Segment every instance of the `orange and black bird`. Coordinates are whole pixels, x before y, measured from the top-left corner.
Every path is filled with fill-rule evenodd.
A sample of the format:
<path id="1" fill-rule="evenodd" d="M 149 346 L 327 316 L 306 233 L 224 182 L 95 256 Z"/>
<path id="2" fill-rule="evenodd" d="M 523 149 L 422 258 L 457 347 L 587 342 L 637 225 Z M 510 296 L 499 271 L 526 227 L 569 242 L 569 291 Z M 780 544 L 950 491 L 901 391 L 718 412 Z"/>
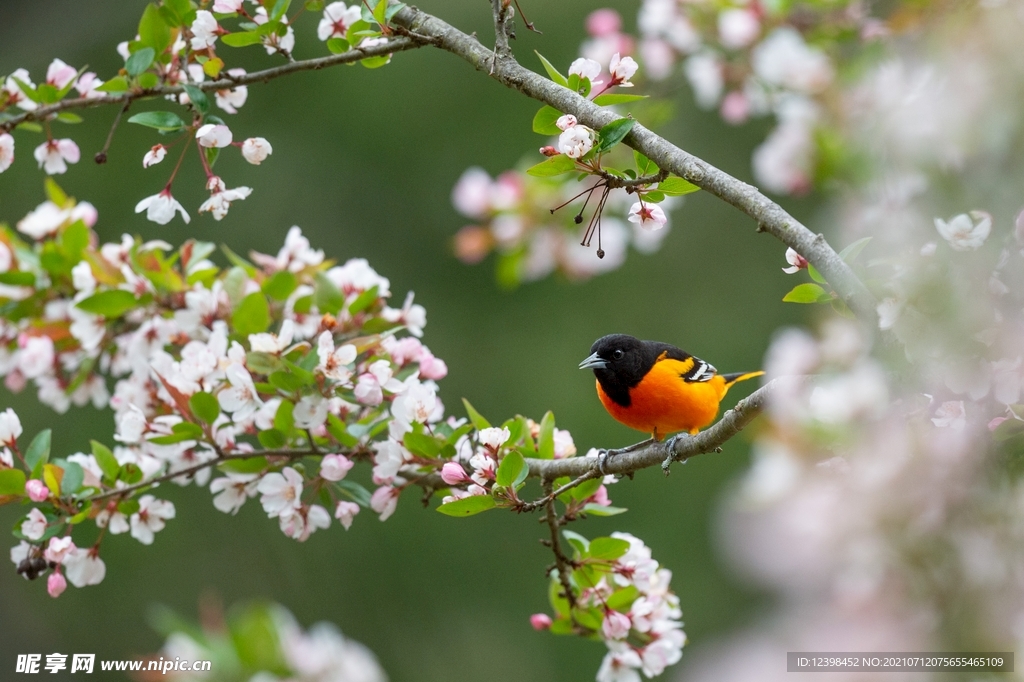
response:
<path id="1" fill-rule="evenodd" d="M 653 341 L 643 341 L 624 334 L 611 334 L 598 339 L 591 347 L 591 354 L 578 365 L 580 369 L 593 369 L 597 382 L 597 392 L 602 403 L 611 416 L 621 423 L 651 435 L 652 439 L 659 441 L 669 434 L 684 431 L 692 435 L 712 423 L 717 416 L 720 403 L 731 386 L 737 382 L 763 375 L 761 371 L 719 374 L 714 366 L 672 345 Z"/>

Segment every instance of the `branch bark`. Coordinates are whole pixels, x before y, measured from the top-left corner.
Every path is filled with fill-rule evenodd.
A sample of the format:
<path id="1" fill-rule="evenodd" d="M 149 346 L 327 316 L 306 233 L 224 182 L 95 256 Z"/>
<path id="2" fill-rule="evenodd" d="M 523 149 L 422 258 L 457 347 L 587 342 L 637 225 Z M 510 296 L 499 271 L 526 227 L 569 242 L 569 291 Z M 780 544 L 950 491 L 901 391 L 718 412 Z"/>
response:
<path id="1" fill-rule="evenodd" d="M 864 285 L 821 234 L 815 234 L 756 188 L 739 180 L 681 149 L 638 123 L 625 139 L 625 143 L 654 161 L 659 167 L 683 178 L 741 210 L 756 221 L 758 231 L 768 232 L 806 258 L 823 275 L 845 302 L 858 316 L 874 325 L 877 320 L 876 301 Z M 620 116 L 522 66 L 511 56 L 486 48 L 474 37 L 466 34 L 438 18 L 408 6 L 394 17 L 395 23 L 433 39 L 437 46 L 463 59 L 506 86 L 566 113 L 571 113 L 583 124 L 597 130 Z"/>

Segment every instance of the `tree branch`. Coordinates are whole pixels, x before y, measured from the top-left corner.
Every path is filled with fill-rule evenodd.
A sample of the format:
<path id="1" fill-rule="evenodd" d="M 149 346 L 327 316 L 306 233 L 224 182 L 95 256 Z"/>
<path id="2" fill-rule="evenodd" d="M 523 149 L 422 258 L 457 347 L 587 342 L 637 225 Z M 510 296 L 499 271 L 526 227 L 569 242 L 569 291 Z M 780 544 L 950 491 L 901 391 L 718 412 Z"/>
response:
<path id="1" fill-rule="evenodd" d="M 408 32 L 409 37 L 393 38 L 385 44 L 364 48 L 354 48 L 346 52 L 313 59 L 298 61 L 236 77 L 224 77 L 214 81 L 191 84 L 204 91 L 225 90 L 259 82 L 266 82 L 282 76 L 301 71 L 317 70 L 341 64 L 356 62 L 369 57 L 381 56 L 417 48 L 431 43 L 435 38 L 419 36 L 413 32 Z M 99 97 L 67 99 L 0 121 L 0 131 L 9 131 L 25 121 L 43 121 L 64 110 L 94 107 L 109 104 L 127 105 L 136 100 L 172 94 L 178 94 L 184 91 L 183 85 L 171 86 L 161 86 L 144 90 L 135 89 L 118 94 L 104 95 Z"/>
<path id="2" fill-rule="evenodd" d="M 700 454 L 718 451 L 723 444 L 738 433 L 762 412 L 769 397 L 781 381 L 792 379 L 774 379 L 738 402 L 734 408 L 726 412 L 719 421 L 707 429 L 692 437 L 683 436 L 673 441 L 654 442 L 644 447 L 630 452 L 608 457 L 603 468 L 603 474 L 627 475 L 660 464 L 667 475 L 672 461 L 684 461 Z M 526 459 L 530 475 L 548 481 L 563 477 L 584 480 L 602 475 L 600 458 L 574 457 L 555 460 L 530 458 Z"/>
<path id="3" fill-rule="evenodd" d="M 661 168 L 685 179 L 741 210 L 756 221 L 758 231 L 768 232 L 806 258 L 828 281 L 848 306 L 863 319 L 873 323 L 877 320 L 876 301 L 861 281 L 829 245 L 822 234 L 815 234 L 756 188 L 737 179 L 679 148 L 638 123 L 625 139 L 625 143 L 645 155 Z M 511 56 L 500 57 L 500 69 L 493 69 L 494 52 L 480 44 L 475 38 L 460 31 L 442 20 L 408 6 L 394 16 L 395 23 L 434 39 L 437 46 L 458 56 L 506 86 L 566 113 L 572 113 L 582 124 L 598 129 L 620 117 L 611 111 L 600 107 L 575 92 L 523 67 Z"/>

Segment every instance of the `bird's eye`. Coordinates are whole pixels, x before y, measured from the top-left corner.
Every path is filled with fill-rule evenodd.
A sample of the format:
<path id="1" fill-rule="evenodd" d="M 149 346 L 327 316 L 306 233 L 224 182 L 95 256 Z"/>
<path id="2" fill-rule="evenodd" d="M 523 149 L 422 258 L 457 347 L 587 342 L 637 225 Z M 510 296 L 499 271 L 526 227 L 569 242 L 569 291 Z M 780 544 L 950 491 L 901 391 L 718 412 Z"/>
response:
<path id="1" fill-rule="evenodd" d="M 616 349 L 612 354 L 613 359 L 615 360 L 619 360 L 623 358 L 624 356 L 624 351 L 620 349 Z"/>

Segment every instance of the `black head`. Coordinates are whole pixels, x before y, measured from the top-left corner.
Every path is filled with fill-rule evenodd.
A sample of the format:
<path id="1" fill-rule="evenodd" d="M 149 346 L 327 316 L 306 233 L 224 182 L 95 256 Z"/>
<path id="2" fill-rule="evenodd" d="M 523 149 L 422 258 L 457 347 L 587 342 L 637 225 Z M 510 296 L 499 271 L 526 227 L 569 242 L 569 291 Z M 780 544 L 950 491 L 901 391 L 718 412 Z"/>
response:
<path id="1" fill-rule="evenodd" d="M 640 382 L 657 360 L 658 350 L 654 345 L 624 334 L 613 334 L 598 339 L 591 347 L 591 354 L 579 365 L 580 369 L 592 368 L 606 394 L 617 403 L 626 406 L 630 405 L 629 390 Z"/>

